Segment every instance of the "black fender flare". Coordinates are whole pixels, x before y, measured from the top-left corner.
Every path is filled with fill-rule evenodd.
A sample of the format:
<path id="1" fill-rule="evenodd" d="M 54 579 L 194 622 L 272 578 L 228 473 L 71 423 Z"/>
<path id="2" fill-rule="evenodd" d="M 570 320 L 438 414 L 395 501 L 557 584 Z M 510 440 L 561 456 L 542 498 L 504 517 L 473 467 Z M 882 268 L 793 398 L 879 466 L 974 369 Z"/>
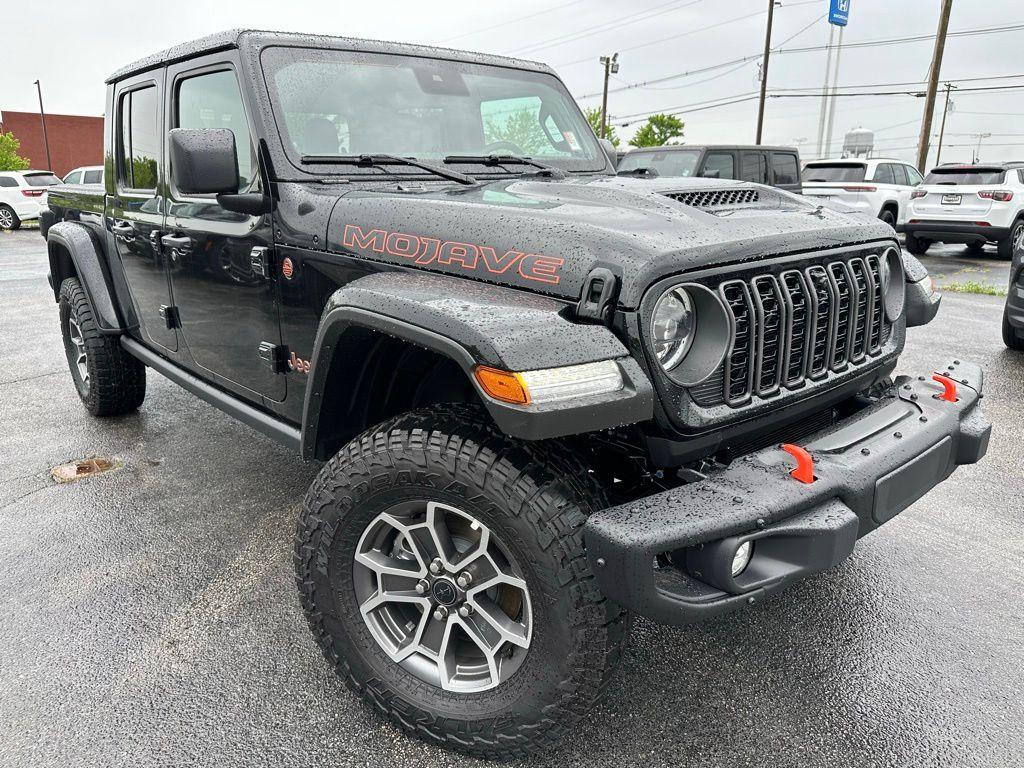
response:
<path id="1" fill-rule="evenodd" d="M 60 285 L 66 277 L 77 276 L 93 309 L 98 328 L 102 333 L 115 334 L 123 332 L 124 325 L 118 312 L 103 264 L 103 248 L 89 228 L 83 224 L 67 221 L 50 225 L 47 234 L 47 243 L 50 273 L 50 284 L 53 289 L 55 300 L 59 300 Z"/>
<path id="2" fill-rule="evenodd" d="M 902 258 L 904 266 L 906 299 L 905 304 L 906 320 L 907 328 L 916 327 L 927 324 L 935 317 L 939 309 L 941 301 L 941 293 L 932 290 L 932 283 L 927 268 L 913 255 L 906 251 L 902 251 Z"/>
<path id="3" fill-rule="evenodd" d="M 381 272 L 355 280 L 332 294 L 324 309 L 313 350 L 303 412 L 302 455 L 309 459 L 315 455 L 319 417 L 327 390 L 331 356 L 344 344 L 345 334 L 354 328 L 368 329 L 399 338 L 449 357 L 464 371 L 500 430 L 512 437 L 535 440 L 582 433 L 649 420 L 653 417 L 653 385 L 613 331 L 603 325 L 579 324 L 566 317 L 567 303 L 521 291 L 442 275 L 421 275 L 402 272 Z M 472 371 L 479 364 L 511 371 L 524 371 L 573 365 L 615 359 L 623 375 L 624 388 L 618 392 L 540 405 L 518 406 L 496 401 L 482 391 Z"/>

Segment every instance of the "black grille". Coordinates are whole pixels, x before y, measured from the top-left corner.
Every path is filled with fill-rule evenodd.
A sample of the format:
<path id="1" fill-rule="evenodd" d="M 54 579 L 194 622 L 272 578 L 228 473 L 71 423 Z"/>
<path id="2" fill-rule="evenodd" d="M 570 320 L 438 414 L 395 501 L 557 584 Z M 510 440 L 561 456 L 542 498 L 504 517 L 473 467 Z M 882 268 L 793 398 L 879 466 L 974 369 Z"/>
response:
<path id="1" fill-rule="evenodd" d="M 713 208 L 749 204 L 758 202 L 760 198 L 759 190 L 746 188 L 737 189 L 697 191 L 674 193 L 665 193 L 665 196 L 689 206 L 700 208 Z"/>
<path id="2" fill-rule="evenodd" d="M 716 287 L 732 318 L 733 334 L 722 369 L 690 392 L 697 404 L 708 406 L 724 403 L 735 406 L 744 404 L 753 396 L 770 397 L 784 388 L 798 388 L 808 379 L 818 379 L 877 357 L 891 330 L 885 320 L 880 281 L 880 259 L 876 254 L 810 266 L 802 270 L 792 269 L 776 274 L 764 274 L 722 282 Z"/>

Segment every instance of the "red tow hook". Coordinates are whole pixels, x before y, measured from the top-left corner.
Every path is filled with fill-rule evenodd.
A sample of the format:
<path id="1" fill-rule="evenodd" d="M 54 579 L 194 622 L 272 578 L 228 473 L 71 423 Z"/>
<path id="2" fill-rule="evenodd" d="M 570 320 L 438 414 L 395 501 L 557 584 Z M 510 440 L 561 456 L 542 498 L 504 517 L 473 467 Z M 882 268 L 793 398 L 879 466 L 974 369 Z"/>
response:
<path id="1" fill-rule="evenodd" d="M 940 395 L 935 396 L 939 399 L 954 403 L 957 402 L 957 385 L 955 381 L 948 377 L 940 374 L 933 374 L 932 379 L 942 384 L 944 388 L 944 392 Z"/>
<path id="2" fill-rule="evenodd" d="M 793 444 L 782 444 L 780 447 L 796 459 L 797 465 L 790 473 L 792 477 L 801 482 L 806 484 L 810 484 L 814 482 L 813 466 L 813 460 L 808 451 L 801 447 Z"/>

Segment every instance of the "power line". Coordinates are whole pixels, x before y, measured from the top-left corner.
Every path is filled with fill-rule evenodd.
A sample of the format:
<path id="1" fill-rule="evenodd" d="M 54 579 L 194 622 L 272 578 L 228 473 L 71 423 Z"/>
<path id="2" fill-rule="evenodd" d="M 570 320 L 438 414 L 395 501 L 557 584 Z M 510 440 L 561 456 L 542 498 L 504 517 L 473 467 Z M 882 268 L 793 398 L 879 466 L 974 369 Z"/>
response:
<path id="1" fill-rule="evenodd" d="M 439 44 L 444 44 L 470 36 L 478 34 L 522 21 L 528 20 L 536 17 L 582 3 L 585 0 L 571 0 L 573 1 L 551 8 L 547 8 L 537 12 L 486 27 L 467 32 L 439 41 Z"/>
<path id="2" fill-rule="evenodd" d="M 610 89 L 609 94 L 637 88 L 642 89 L 649 85 L 661 83 L 733 65 L 757 60 L 762 54 L 758 53 L 688 71 L 673 74 L 641 82 L 627 84 L 615 89 Z M 923 35 L 920 36 L 893 38 L 844 43 L 844 49 L 898 45 L 910 42 L 919 42 L 934 39 L 935 35 Z M 948 33 L 947 37 L 962 37 L 993 34 L 1024 29 L 1024 22 L 1002 27 L 992 27 L 963 30 Z M 784 49 L 780 46 L 772 52 L 778 54 L 803 53 L 826 50 L 828 45 Z M 591 98 L 597 94 L 586 94 L 578 99 Z M 765 14 L 761 12 L 755 15 Z"/>
<path id="3" fill-rule="evenodd" d="M 573 32 L 560 35 L 511 50 L 509 54 L 531 53 L 548 48 L 573 42 L 605 31 L 618 30 L 625 26 L 698 4 L 705 0 L 691 0 L 684 2 L 677 0 L 655 6 L 644 11 L 633 13 L 586 28 Z"/>

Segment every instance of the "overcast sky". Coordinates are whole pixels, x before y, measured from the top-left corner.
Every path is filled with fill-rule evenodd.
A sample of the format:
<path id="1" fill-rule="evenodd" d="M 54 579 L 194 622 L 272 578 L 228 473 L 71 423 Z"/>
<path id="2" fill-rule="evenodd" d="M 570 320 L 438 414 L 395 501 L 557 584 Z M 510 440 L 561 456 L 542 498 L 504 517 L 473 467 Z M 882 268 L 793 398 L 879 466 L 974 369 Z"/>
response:
<path id="1" fill-rule="evenodd" d="M 47 112 L 77 114 L 102 114 L 105 76 L 125 63 L 174 44 L 223 29 L 239 27 L 301 31 L 442 45 L 540 60 L 553 65 L 583 107 L 599 105 L 602 70 L 599 55 L 620 51 L 620 71 L 611 85 L 614 89 L 758 55 L 764 44 L 766 0 L 532 0 L 476 2 L 375 0 L 367 3 L 308 0 L 250 0 L 246 2 L 185 0 L 150 4 L 49 0 L 34 11 L 23 5 L 1 46 L 0 110 L 38 110 L 34 80 L 42 79 Z M 617 124 L 636 114 L 682 110 L 687 143 L 754 141 L 757 99 L 697 112 L 691 105 L 742 98 L 757 90 L 758 61 L 751 61 L 611 94 L 609 110 Z M 962 92 L 955 96 L 942 161 L 969 160 L 979 133 L 992 133 L 982 144 L 981 158 L 987 162 L 1024 157 L 1024 90 Z M 983 35 L 951 37 L 947 43 L 941 77 L 960 82 L 961 89 L 1024 84 L 1024 33 L 1024 29 Z M 876 131 L 876 152 L 912 160 L 923 108 L 923 98 L 878 95 L 838 98 L 832 150 L 838 153 L 844 132 L 859 125 Z M 911 90 L 923 87 L 932 54 L 933 40 L 845 49 L 841 55 L 840 86 Z M 935 34 L 940 0 L 853 0 L 844 43 Z M 815 156 L 820 98 L 769 98 L 764 142 L 800 145 L 804 157 Z M 773 44 L 788 48 L 823 46 L 828 41 L 827 0 L 784 0 L 775 13 Z M 821 89 L 824 80 L 825 50 L 774 54 L 769 70 L 769 89 Z M 950 32 L 1024 24 L 1024 5 L 1010 0 L 954 0 Z M 636 124 L 617 130 L 624 139 L 633 134 Z"/>

